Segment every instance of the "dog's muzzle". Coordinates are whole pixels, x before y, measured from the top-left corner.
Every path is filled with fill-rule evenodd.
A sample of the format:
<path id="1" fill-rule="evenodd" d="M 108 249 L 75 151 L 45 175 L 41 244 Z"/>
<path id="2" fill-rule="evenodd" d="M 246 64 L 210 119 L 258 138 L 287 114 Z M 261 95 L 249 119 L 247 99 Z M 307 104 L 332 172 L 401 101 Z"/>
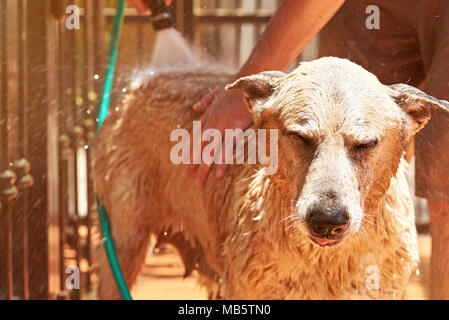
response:
<path id="1" fill-rule="evenodd" d="M 322 246 L 329 246 L 338 243 L 342 237 L 349 224 L 349 214 L 344 210 L 329 210 L 313 209 L 307 214 L 306 221 L 310 233 L 311 239 L 316 243 Z"/>

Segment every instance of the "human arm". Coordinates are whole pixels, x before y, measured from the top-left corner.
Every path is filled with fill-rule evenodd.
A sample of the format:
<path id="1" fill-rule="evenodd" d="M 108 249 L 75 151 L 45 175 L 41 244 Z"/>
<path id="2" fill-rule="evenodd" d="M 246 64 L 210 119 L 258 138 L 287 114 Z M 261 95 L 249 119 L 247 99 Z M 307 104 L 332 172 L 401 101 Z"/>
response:
<path id="1" fill-rule="evenodd" d="M 143 0 L 125 0 L 128 6 L 132 7 L 136 9 L 139 15 L 148 16 L 152 15 L 151 14 L 151 10 L 145 6 Z M 166 6 L 171 5 L 172 1 L 173 0 L 165 0 Z"/>

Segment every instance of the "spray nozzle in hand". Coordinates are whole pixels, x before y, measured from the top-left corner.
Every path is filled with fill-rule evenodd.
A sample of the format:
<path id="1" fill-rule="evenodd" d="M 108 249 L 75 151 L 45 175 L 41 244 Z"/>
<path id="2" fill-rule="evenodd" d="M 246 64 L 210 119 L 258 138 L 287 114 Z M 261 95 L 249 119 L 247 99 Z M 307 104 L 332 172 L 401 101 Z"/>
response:
<path id="1" fill-rule="evenodd" d="M 152 12 L 152 20 L 153 26 L 156 31 L 172 27 L 172 20 L 170 14 L 168 13 L 168 9 L 165 3 L 165 0 L 144 0 L 145 6 L 149 8 Z"/>

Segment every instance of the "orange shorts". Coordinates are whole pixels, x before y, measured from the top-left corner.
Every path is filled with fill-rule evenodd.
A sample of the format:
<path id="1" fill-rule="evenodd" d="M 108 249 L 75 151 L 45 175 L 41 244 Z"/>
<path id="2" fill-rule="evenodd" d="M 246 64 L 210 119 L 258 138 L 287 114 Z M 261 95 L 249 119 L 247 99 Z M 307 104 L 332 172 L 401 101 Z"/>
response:
<path id="1" fill-rule="evenodd" d="M 335 56 L 349 59 L 359 64 L 377 76 L 383 84 L 406 83 L 415 86 L 423 85 L 423 90 L 436 98 L 449 100 L 449 0 L 348 0 L 320 34 L 320 56 Z M 449 116 L 441 111 L 432 111 L 432 118 L 424 129 L 416 137 L 416 195 L 434 200 L 449 202 Z M 366 8 L 370 5 L 377 5 L 380 10 L 380 28 L 371 30 L 366 27 L 366 20 L 371 13 L 366 13 Z"/>

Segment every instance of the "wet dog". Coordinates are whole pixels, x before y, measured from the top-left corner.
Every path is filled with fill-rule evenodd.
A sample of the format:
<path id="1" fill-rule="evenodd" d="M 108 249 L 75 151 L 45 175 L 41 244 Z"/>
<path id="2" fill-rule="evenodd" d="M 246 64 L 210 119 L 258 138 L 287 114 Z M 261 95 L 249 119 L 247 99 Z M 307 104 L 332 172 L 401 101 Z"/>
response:
<path id="1" fill-rule="evenodd" d="M 210 90 L 227 82 L 229 78 L 218 73 L 199 70 L 188 72 L 169 72 L 154 76 L 124 98 L 119 111 L 112 113 L 99 134 L 95 164 L 95 182 L 97 190 L 107 210 L 120 261 L 128 284 L 132 285 L 143 263 L 151 233 L 176 246 L 185 262 L 187 273 L 197 268 L 212 296 L 228 299 L 315 299 L 402 298 L 410 276 L 419 261 L 413 207 L 406 180 L 407 164 L 403 157 L 410 138 L 422 128 L 430 118 L 432 107 L 448 111 L 448 103 L 435 99 L 412 87 L 402 84 L 388 86 L 381 84 L 375 76 L 350 61 L 329 57 L 301 64 L 293 73 L 267 72 L 240 79 L 226 88 L 243 90 L 248 107 L 254 116 L 254 129 L 278 130 L 278 147 L 277 172 L 267 175 L 267 164 L 231 165 L 224 180 L 209 178 L 203 190 L 181 176 L 183 168 L 170 162 L 171 132 L 180 127 L 189 130 L 200 115 L 191 110 L 191 106 Z M 98 253 L 100 284 L 98 298 L 103 299 L 119 298 L 104 251 Z"/>

